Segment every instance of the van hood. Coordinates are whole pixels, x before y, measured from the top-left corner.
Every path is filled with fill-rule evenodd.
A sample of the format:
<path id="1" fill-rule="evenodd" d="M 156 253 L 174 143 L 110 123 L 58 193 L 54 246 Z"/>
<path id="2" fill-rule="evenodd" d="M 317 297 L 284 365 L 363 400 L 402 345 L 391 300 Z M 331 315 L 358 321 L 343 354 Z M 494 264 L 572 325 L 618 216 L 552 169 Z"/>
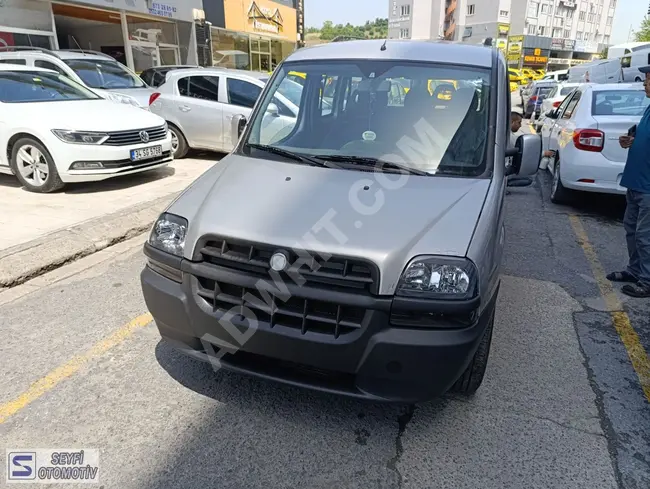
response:
<path id="1" fill-rule="evenodd" d="M 379 266 L 383 293 L 394 288 L 404 268 L 413 257 L 420 255 L 439 255 L 465 257 L 489 188 L 490 180 L 461 178 L 410 176 L 323 168 L 229 155 L 201 178 L 170 206 L 167 211 L 185 217 L 189 222 L 184 256 L 191 260 L 198 239 L 206 234 L 217 235 L 285 247 L 369 259 Z M 397 189 L 396 179 L 403 180 Z"/>
<path id="2" fill-rule="evenodd" d="M 51 128 L 90 131 L 119 131 L 141 129 L 162 126 L 165 122 L 162 118 L 148 111 L 127 104 L 123 104 L 105 100 L 81 100 L 77 101 L 64 101 L 47 103 L 47 107 L 40 103 L 30 103 L 20 104 L 20 110 L 16 116 L 26 124 L 38 120 L 40 125 L 45 125 Z"/>

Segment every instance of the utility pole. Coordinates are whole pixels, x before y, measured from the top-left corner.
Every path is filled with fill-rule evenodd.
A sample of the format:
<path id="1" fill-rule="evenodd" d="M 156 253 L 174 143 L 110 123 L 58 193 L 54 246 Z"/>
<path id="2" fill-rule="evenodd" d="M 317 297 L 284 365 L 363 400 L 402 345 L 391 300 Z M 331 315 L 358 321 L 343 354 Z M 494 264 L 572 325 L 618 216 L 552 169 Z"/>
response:
<path id="1" fill-rule="evenodd" d="M 633 24 L 631 24 L 629 30 L 627 41 L 630 43 L 633 32 Z"/>

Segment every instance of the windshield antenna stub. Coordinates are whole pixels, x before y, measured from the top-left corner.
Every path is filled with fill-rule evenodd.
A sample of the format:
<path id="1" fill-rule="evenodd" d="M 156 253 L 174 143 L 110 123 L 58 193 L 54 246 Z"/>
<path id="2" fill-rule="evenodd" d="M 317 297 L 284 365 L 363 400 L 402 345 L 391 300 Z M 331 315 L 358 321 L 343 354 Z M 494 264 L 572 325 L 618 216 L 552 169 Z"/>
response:
<path id="1" fill-rule="evenodd" d="M 382 51 L 386 51 L 387 47 L 387 38 L 382 45 L 380 49 Z"/>

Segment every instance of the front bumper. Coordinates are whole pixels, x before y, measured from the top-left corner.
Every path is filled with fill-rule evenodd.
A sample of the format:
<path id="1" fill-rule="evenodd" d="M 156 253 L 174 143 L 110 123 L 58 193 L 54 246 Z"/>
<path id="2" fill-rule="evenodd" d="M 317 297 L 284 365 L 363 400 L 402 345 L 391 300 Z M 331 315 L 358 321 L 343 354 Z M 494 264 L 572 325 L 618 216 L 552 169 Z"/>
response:
<path id="1" fill-rule="evenodd" d="M 165 139 L 146 143 L 119 146 L 99 145 L 84 145 L 64 143 L 53 136 L 47 145 L 48 149 L 52 156 L 62 181 L 67 183 L 99 181 L 122 175 L 132 174 L 152 170 L 166 166 L 173 160 L 173 156 L 171 144 L 171 137 L 169 133 Z M 162 146 L 162 156 L 138 161 L 130 161 L 131 150 L 146 148 L 155 146 Z M 70 169 L 75 162 L 101 162 L 106 168 L 80 169 Z"/>
<path id="2" fill-rule="evenodd" d="M 468 366 L 492 318 L 497 294 L 487 304 L 480 315 L 474 315 L 469 325 L 453 329 L 425 329 L 396 327 L 391 324 L 391 313 L 397 309 L 414 311 L 413 305 L 397 298 L 358 296 L 287 285 L 292 295 L 318 300 L 332 300 L 339 304 L 360 303 L 366 310 L 361 329 L 336 337 L 311 331 L 305 332 L 262 321 L 252 330 L 249 322 L 232 317 L 226 325 L 223 312 L 213 308 L 198 295 L 199 282 L 195 272 L 205 273 L 199 264 L 174 258 L 166 264 L 183 270 L 181 283 L 175 282 L 147 266 L 140 275 L 145 301 L 163 338 L 182 351 L 201 361 L 211 361 L 207 353 L 217 357 L 220 368 L 297 386 L 353 397 L 378 401 L 417 402 L 431 399 L 448 391 Z M 480 301 L 475 300 L 439 307 L 445 314 L 455 314 L 477 310 Z M 218 280 L 245 285 L 249 278 L 231 270 L 221 269 L 213 272 Z M 169 256 L 145 246 L 145 253 L 157 263 L 163 263 Z"/>

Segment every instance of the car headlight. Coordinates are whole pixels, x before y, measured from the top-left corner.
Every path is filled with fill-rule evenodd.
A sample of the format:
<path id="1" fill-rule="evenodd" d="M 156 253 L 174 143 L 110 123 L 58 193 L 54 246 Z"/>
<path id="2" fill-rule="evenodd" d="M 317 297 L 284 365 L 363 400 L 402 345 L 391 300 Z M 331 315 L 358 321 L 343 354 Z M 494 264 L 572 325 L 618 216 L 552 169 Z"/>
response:
<path id="1" fill-rule="evenodd" d="M 140 105 L 135 98 L 126 95 L 115 93 L 109 92 L 107 95 L 109 100 L 111 100 L 115 102 L 129 104 L 139 108 Z"/>
<path id="2" fill-rule="evenodd" d="M 457 300 L 475 298 L 477 291 L 477 270 L 473 263 L 466 259 L 442 257 L 424 257 L 413 260 L 407 267 L 400 278 L 397 289 L 397 295 L 424 299 L 428 298 L 435 299 L 452 299 Z"/>
<path id="3" fill-rule="evenodd" d="M 78 144 L 101 144 L 109 138 L 109 134 L 98 132 L 75 131 L 71 130 L 55 129 L 51 132 L 64 142 Z"/>
<path id="4" fill-rule="evenodd" d="M 154 225 L 149 238 L 149 244 L 156 249 L 169 253 L 176 256 L 183 256 L 186 235 L 188 224 L 186 219 L 176 215 L 167 213 L 163 213 L 157 220 Z"/>

